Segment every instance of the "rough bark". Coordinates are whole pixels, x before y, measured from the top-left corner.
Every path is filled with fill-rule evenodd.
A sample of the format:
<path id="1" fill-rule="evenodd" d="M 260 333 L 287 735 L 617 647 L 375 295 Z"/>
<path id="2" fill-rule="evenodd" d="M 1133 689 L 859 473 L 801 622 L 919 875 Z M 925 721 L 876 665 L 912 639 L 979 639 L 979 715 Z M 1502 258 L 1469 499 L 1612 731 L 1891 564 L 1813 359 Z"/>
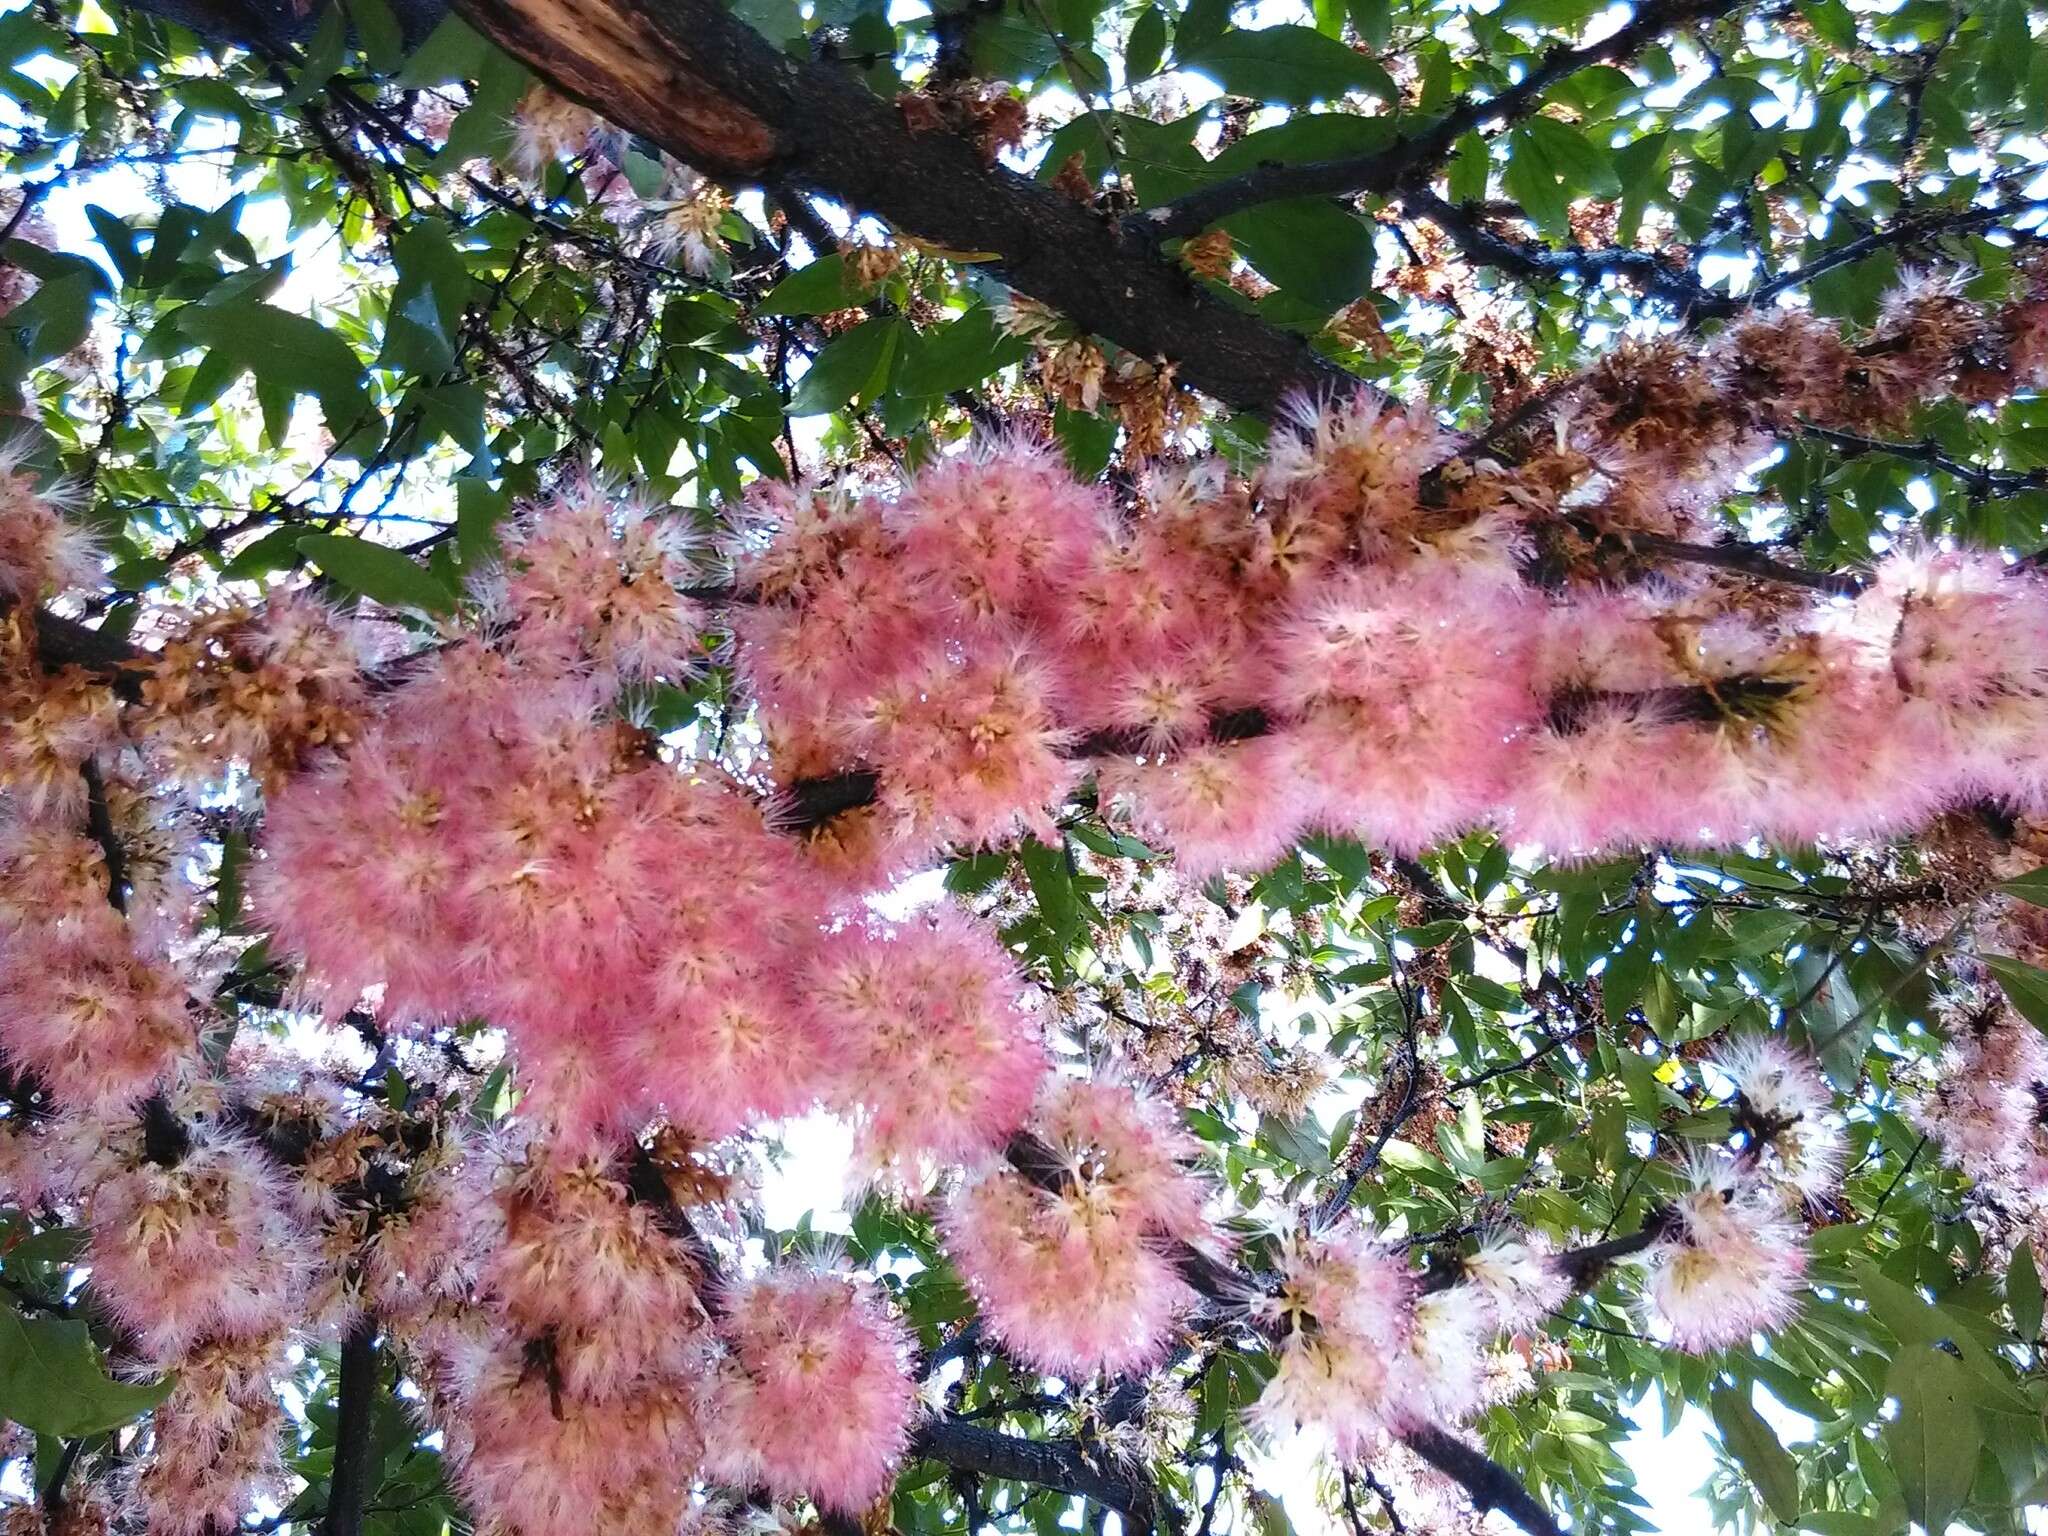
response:
<path id="1" fill-rule="evenodd" d="M 845 64 L 791 59 L 713 0 L 456 0 L 457 8 L 473 25 L 561 89 L 699 169 L 723 179 L 802 189 L 885 219 L 908 234 L 958 252 L 992 253 L 1003 281 L 1134 354 L 1177 363 L 1179 380 L 1234 408 L 1266 411 L 1295 392 L 1356 388 L 1358 381 L 1316 353 L 1304 338 L 1271 325 L 1199 284 L 1108 217 L 1035 180 L 986 162 L 975 144 L 944 130 L 912 132 L 898 106 L 875 96 Z"/>

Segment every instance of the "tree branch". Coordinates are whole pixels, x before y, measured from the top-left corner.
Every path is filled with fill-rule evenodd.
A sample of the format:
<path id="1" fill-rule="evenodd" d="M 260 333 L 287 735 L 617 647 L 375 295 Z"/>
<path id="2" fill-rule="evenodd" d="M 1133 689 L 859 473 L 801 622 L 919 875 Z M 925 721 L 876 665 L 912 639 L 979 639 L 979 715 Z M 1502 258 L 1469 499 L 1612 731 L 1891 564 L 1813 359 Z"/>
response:
<path id="1" fill-rule="evenodd" d="M 911 1454 L 939 1461 L 954 1469 L 1023 1482 L 1080 1497 L 1113 1509 L 1122 1517 L 1133 1536 L 1178 1524 L 1149 1482 L 1133 1469 L 1092 1461 L 1076 1441 L 1038 1441 L 1009 1435 L 951 1418 L 928 1419 L 914 1434 Z"/>
<path id="2" fill-rule="evenodd" d="M 1294 393 L 1362 388 L 1357 379 L 1320 356 L 1306 342 L 1201 287 L 1117 224 L 1051 187 L 986 161 L 969 140 L 944 131 L 913 132 L 900 109 L 876 96 L 844 65 L 791 59 L 714 0 L 456 0 L 469 22 L 562 90 L 711 176 L 815 193 L 885 219 L 913 236 L 951 250 L 994 253 L 1005 282 L 1141 358 L 1176 360 L 1179 380 L 1237 409 L 1266 411 Z"/>
<path id="3" fill-rule="evenodd" d="M 361 1536 L 371 1488 L 373 1443 L 372 1420 L 379 1373 L 375 1318 L 366 1310 L 358 1313 L 345 1332 L 340 1352 L 335 1450 L 323 1536 Z"/>
<path id="4" fill-rule="evenodd" d="M 1436 1427 L 1427 1427 L 1402 1435 L 1403 1442 L 1430 1465 L 1463 1487 L 1478 1511 L 1500 1510 L 1531 1536 L 1564 1536 L 1560 1526 L 1538 1500 L 1506 1469 L 1469 1444 Z"/>
<path id="5" fill-rule="evenodd" d="M 1424 180 L 1448 156 L 1460 137 L 1488 122 L 1508 123 L 1534 112 L 1546 90 L 1579 70 L 1633 55 L 1664 34 L 1693 21 L 1713 18 L 1734 9 L 1737 0 L 1651 0 L 1639 6 L 1632 20 L 1605 39 L 1579 47 L 1554 45 L 1523 78 L 1490 98 L 1467 97 L 1429 126 L 1373 153 L 1334 160 L 1289 164 L 1269 163 L 1212 184 L 1159 207 L 1131 215 L 1126 222 L 1152 242 L 1190 236 L 1242 209 L 1281 199 L 1386 192 Z"/>

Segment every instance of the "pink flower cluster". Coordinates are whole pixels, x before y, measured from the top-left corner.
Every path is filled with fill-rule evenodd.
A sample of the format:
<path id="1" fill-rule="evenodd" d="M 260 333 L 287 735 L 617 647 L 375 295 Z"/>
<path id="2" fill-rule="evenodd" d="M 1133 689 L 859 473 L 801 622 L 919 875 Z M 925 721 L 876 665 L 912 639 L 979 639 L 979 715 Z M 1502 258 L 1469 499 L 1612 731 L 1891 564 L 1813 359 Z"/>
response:
<path id="1" fill-rule="evenodd" d="M 2043 1104 L 2048 1101 L 2048 1047 L 2040 1033 L 2006 1008 L 1959 1022 L 1939 1060 L 1933 1085 L 1907 1107 L 1914 1124 L 1938 1141 L 1945 1159 L 1982 1185 L 2024 1209 L 2036 1205 L 2048 1187 L 2048 1129 L 2043 1122 Z"/>
<path id="2" fill-rule="evenodd" d="M 795 1262 L 726 1282 L 711 1276 L 688 1209 L 634 1195 L 615 1157 L 570 1158 L 538 1145 L 487 1170 L 491 1157 L 467 1163 L 455 1178 L 470 1194 L 467 1226 L 455 1239 L 480 1277 L 473 1291 L 408 1320 L 412 1351 L 425 1363 L 429 1416 L 446 1434 L 454 1476 L 485 1530 L 536 1536 L 576 1519 L 628 1522 L 633 1529 L 674 1529 L 699 1478 L 858 1514 L 885 1491 L 908 1448 L 917 1399 L 908 1371 L 912 1340 L 878 1294 L 845 1276 Z"/>
<path id="3" fill-rule="evenodd" d="M 845 1275 L 792 1265 L 742 1281 L 727 1291 L 721 1334 L 727 1349 L 706 1402 L 707 1470 L 714 1479 L 734 1487 L 764 1487 L 778 1499 L 806 1493 L 822 1506 L 855 1514 L 869 1507 L 889 1486 L 907 1448 L 918 1399 L 907 1369 L 914 1341 L 872 1293 Z"/>
<path id="4" fill-rule="evenodd" d="M 1163 1355 L 1175 1324 L 1193 1308 L 1198 1296 L 1176 1267 L 1176 1244 L 1213 1249 L 1221 1242 L 1207 1215 L 1211 1186 L 1191 1171 L 1197 1148 L 1167 1106 L 1112 1081 L 1049 1077 L 1028 1127 L 1034 1143 L 1031 1176 L 1009 1163 L 991 1163 L 954 1193 L 941 1221 L 946 1250 L 975 1294 L 990 1332 L 1018 1357 L 1047 1372 L 1069 1377 L 1143 1369 Z"/>
<path id="5" fill-rule="evenodd" d="M 1407 1429 L 1464 1420 L 1486 1404 L 1491 1383 L 1484 1356 L 1495 1337 L 1533 1327 L 1568 1293 L 1568 1280 L 1546 1250 L 1527 1239 L 1500 1234 L 1487 1239 L 1442 1283 L 1423 1284 L 1399 1252 L 1348 1216 L 1320 1234 L 1295 1236 L 1281 1246 L 1276 1266 L 1278 1289 L 1257 1303 L 1262 1326 L 1276 1339 L 1274 1374 L 1254 1408 L 1255 1418 L 1269 1428 L 1312 1430 L 1344 1461 L 1361 1460 Z"/>
<path id="6" fill-rule="evenodd" d="M 1038 1030 L 1009 957 L 969 925 L 949 919 L 888 934 L 844 919 L 791 840 L 773 831 L 756 797 L 712 767 L 664 760 L 654 741 L 609 713 L 620 682 L 676 673 L 702 656 L 690 602 L 673 585 L 691 573 L 650 515 L 579 488 L 534 516 L 487 594 L 505 618 L 496 638 L 447 646 L 383 697 L 345 753 L 290 781 L 272 799 L 253 897 L 271 927 L 273 949 L 301 963 L 303 984 L 337 1010 L 380 990 L 380 1013 L 398 1023 L 488 1016 L 515 1040 L 535 1113 L 572 1139 L 632 1133 L 660 1113 L 708 1138 L 826 1101 L 856 1110 L 875 1159 L 960 1159 L 999 1145 L 1023 1119 L 1044 1060 Z"/>
<path id="7" fill-rule="evenodd" d="M 1032 444 L 993 441 L 916 474 L 893 500 L 831 487 L 765 489 L 757 508 L 774 531 L 742 556 L 738 666 L 754 693 L 784 782 L 865 766 L 878 777 L 874 807 L 839 817 L 819 850 L 871 881 L 949 844 L 972 845 L 1039 830 L 1092 759 L 1104 794 L 1193 874 L 1266 864 L 1306 830 L 1334 831 L 1410 852 L 1479 825 L 1569 855 L 1649 841 L 1688 845 L 1888 834 L 1968 797 L 2048 804 L 2048 579 L 1986 555 L 1914 550 L 1887 558 L 1856 600 L 1753 608 L 1713 589 L 1535 592 L 1518 575 L 1516 526 L 1503 514 L 1432 531 L 1414 521 L 1416 485 L 1443 449 L 1424 420 L 1359 403 L 1318 412 L 1249 485 L 1202 464 L 1156 474 L 1127 516 Z"/>

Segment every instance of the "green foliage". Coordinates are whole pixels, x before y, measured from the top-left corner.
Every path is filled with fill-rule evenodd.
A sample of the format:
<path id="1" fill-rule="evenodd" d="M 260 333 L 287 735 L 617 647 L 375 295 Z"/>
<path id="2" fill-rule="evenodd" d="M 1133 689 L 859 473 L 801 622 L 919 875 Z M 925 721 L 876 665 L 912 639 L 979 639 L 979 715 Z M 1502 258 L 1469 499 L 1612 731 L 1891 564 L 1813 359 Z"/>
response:
<path id="1" fill-rule="evenodd" d="M 34 423 L 38 460 L 71 477 L 110 562 L 104 625 L 117 634 L 157 603 L 235 597 L 316 572 L 326 593 L 434 623 L 461 613 L 465 580 L 491 568 L 510 509 L 571 465 L 625 481 L 704 528 L 755 479 L 851 462 L 879 477 L 960 444 L 983 417 L 1044 423 L 1075 471 L 1127 493 L 1140 468 L 1113 402 L 1050 380 L 1055 349 L 1088 341 L 1068 317 L 1020 325 L 993 252 L 936 250 L 892 231 L 897 266 L 864 282 L 786 187 L 724 209 L 717 258 L 693 268 L 568 160 L 520 175 L 509 150 L 528 71 L 452 16 L 406 51 L 398 7 L 372 0 L 327 9 L 282 64 L 201 39 L 160 16 L 60 0 L 0 17 L 6 170 L 58 223 L 46 245 L 23 222 L 0 251 L 35 287 L 0 318 L 0 391 Z M 1955 1519 L 2004 1536 L 2048 1478 L 2041 1278 L 2033 1248 L 1985 1241 L 1973 1195 L 1906 1118 L 1959 983 L 1901 916 L 1932 873 L 1912 848 L 1557 863 L 1479 836 L 1432 852 L 1424 895 L 1377 850 L 1319 838 L 1260 875 L 1168 901 L 1154 855 L 1084 797 L 1051 842 L 962 854 L 945 884 L 994 920 L 1091 1050 L 1152 1050 L 1233 1197 L 1265 1211 L 1328 1197 L 1345 1160 L 1380 1142 L 1353 1205 L 1424 1251 L 1493 1223 L 1521 1223 L 1561 1245 L 1634 1230 L 1677 1189 L 1682 1154 L 1726 1141 L 1732 1117 L 1695 1069 L 1706 1041 L 1769 1028 L 1816 1047 L 1850 1109 L 1848 1177 L 1813 1233 L 1813 1295 L 1784 1333 L 1701 1361 L 1651 1339 L 1626 1277 L 1607 1275 L 1547 1324 L 1558 1348 L 1529 1395 L 1485 1415 L 1484 1444 L 1581 1531 L 1645 1531 L 1637 1424 L 1710 1421 L 1726 1457 L 1705 1505 L 1725 1525 L 1876 1534 Z M 1967 220 L 1977 202 L 2030 184 L 2048 121 L 2048 10 L 2021 0 L 1888 6 L 1809 0 L 1792 14 L 1749 9 L 1565 74 L 1511 116 L 1464 118 L 1430 187 L 1538 261 L 1449 260 L 1396 188 L 1259 202 L 1223 215 L 1239 282 L 1186 285 L 1301 335 L 1323 356 L 1473 432 L 1626 332 L 1716 328 L 1598 269 L 1603 249 L 1654 251 L 1680 269 L 1817 275 L 1786 290 L 1827 319 L 1869 318 L 1905 267 L 1960 267 L 1984 297 L 2012 288 L 2016 249 Z M 825 54 L 890 101 L 944 57 L 1031 119 L 1013 164 L 1118 220 L 1265 168 L 1359 159 L 1514 86 L 1606 9 L 1592 0 L 1352 0 L 1257 13 L 1224 0 L 909 5 L 742 0 L 736 11 L 796 59 Z M 2026 394 L 1994 410 L 1941 403 L 1867 443 L 1789 431 L 1718 530 L 1819 567 L 1857 567 L 1879 542 L 1958 537 L 2036 553 L 2048 539 L 2048 406 Z M 110 1378 L 111 1333 L 62 1312 L 77 1269 L 71 1235 L 16 1219 L 0 1259 L 0 1412 L 52 1437 L 92 1436 L 135 1420 L 169 1389 Z M 850 1257 L 883 1275 L 931 1351 L 973 1313 L 923 1210 L 875 1197 L 851 1212 Z M 1237 1457 L 1269 1357 L 1207 1345 L 1173 1367 L 1195 1420 L 1159 1470 L 1185 1507 L 1205 1456 Z M 1073 1530 L 1072 1501 L 1019 1482 L 963 1480 L 928 1462 L 905 1473 L 890 1513 L 905 1536 L 961 1531 L 970 1504 L 1006 1532 Z M 432 1536 L 462 1521 L 439 1462 L 386 1393 L 376 1423 L 375 1536 Z M 1096 1435 L 1101 1419 L 995 1355 L 955 1389 L 953 1410 L 1040 1438 Z M 333 1470 L 335 1361 L 314 1355 L 296 1383 L 293 1526 L 317 1522 Z M 627 701 L 656 730 L 748 735 L 728 674 Z M 219 842 L 209 925 L 240 934 L 251 839 L 239 826 Z M 2048 974 L 2016 957 L 1975 953 L 2016 1010 L 2048 1030 Z M 1305 1056 L 1328 1064 L 1328 1099 L 1253 1103 L 1243 1085 Z M 1200 430 L 1227 455 L 1256 457 L 1269 423 L 1213 412 Z M 1224 1529 L 1286 1536 L 1285 1510 L 1244 1497 Z M 487 1124 L 517 1093 L 502 1069 L 463 1112 Z M 1386 1125 L 1420 1051 L 1426 1112 Z M 621 171 L 647 199 L 655 147 L 630 145 Z M 1894 248 L 1853 244 L 1903 218 L 1918 234 Z M 1326 324 L 1365 299 L 1381 334 Z M 2001 890 L 2048 906 L 2038 871 Z M 1809 1425 L 1781 1440 L 1767 1398 Z"/>

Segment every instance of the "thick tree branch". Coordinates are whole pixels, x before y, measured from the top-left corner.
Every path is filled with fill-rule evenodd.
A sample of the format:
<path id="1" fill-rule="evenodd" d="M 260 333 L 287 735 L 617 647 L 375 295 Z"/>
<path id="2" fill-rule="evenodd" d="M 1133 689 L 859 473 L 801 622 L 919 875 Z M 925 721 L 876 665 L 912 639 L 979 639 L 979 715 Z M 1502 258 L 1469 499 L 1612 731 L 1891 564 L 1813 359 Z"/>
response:
<path id="1" fill-rule="evenodd" d="M 1430 1465 L 1463 1487 L 1478 1511 L 1500 1510 L 1531 1536 L 1564 1536 L 1555 1519 L 1514 1475 L 1474 1447 L 1439 1428 L 1427 1427 L 1403 1435 L 1404 1443 Z"/>
<path id="2" fill-rule="evenodd" d="M 1122 1515 L 1132 1536 L 1173 1525 L 1171 1512 L 1163 1506 L 1152 1486 L 1135 1470 L 1108 1461 L 1094 1462 L 1074 1441 L 1039 1441 L 1009 1435 L 953 1418 L 933 1418 L 921 1425 L 913 1438 L 912 1453 L 939 1461 L 956 1470 L 1023 1482 L 1080 1497 L 1105 1506 Z"/>
<path id="3" fill-rule="evenodd" d="M 887 220 L 910 235 L 956 251 L 993 253 L 1006 283 L 1141 357 L 1176 361 L 1179 380 L 1235 408 L 1266 411 L 1293 393 L 1358 388 L 1357 380 L 1320 356 L 1302 339 L 1203 289 L 1113 222 L 1047 185 L 985 161 L 977 146 L 946 131 L 912 132 L 900 109 L 876 96 L 844 65 L 791 59 L 713 0 L 458 0 L 458 8 L 475 26 L 563 90 L 706 173 L 721 178 L 812 192 Z"/>
<path id="4" fill-rule="evenodd" d="M 373 1411 L 379 1374 L 375 1319 L 366 1310 L 355 1317 L 345 1332 L 340 1352 L 335 1450 L 323 1536 L 360 1536 L 372 1487 Z"/>
<path id="5" fill-rule="evenodd" d="M 1631 56 L 1660 37 L 1690 23 L 1722 15 L 1735 8 L 1736 0 L 1647 0 L 1628 23 L 1601 41 L 1578 47 L 1555 45 L 1518 81 L 1490 98 L 1466 97 L 1429 126 L 1373 153 L 1326 161 L 1266 165 L 1209 185 L 1165 205 L 1130 216 L 1129 222 L 1153 242 L 1190 236 L 1242 209 L 1281 199 L 1385 192 L 1428 178 L 1465 133 L 1491 122 L 1508 123 L 1532 113 L 1550 88 L 1581 69 Z"/>

